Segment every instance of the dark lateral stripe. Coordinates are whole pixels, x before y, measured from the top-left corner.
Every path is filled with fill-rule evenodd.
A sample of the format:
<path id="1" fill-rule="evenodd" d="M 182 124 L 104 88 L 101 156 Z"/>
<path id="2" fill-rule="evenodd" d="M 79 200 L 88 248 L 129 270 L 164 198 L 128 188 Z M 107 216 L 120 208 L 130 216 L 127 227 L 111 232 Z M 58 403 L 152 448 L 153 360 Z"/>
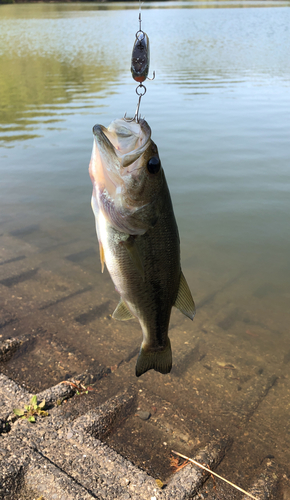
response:
<path id="1" fill-rule="evenodd" d="M 76 296 L 84 293 L 91 290 L 94 287 L 89 286 L 85 288 L 72 293 L 68 295 L 54 301 L 49 302 L 39 307 L 39 310 L 43 310 L 58 304 Z"/>
<path id="2" fill-rule="evenodd" d="M 21 256 L 16 257 L 2 261 L 1 263 L 0 261 L 0 265 L 2 265 L 10 263 L 19 261 L 25 259 L 26 257 L 25 255 L 21 255 Z"/>
<path id="3" fill-rule="evenodd" d="M 15 276 L 12 276 L 8 278 L 1 280 L 0 279 L 0 284 L 10 288 L 11 287 L 21 282 L 23 282 L 31 279 L 37 274 L 38 270 L 38 268 L 37 268 L 25 272 Z"/>
<path id="4" fill-rule="evenodd" d="M 95 256 L 97 255 L 96 250 L 95 248 L 90 248 L 85 250 L 66 256 L 65 258 L 70 261 L 76 263 L 81 262 L 87 258 L 88 257 Z"/>
<path id="5" fill-rule="evenodd" d="M 75 322 L 76 321 L 82 325 L 85 325 L 93 321 L 101 316 L 106 313 L 110 301 L 106 301 L 106 302 L 100 305 L 96 306 L 88 311 L 76 317 L 75 318 Z"/>
<path id="6" fill-rule="evenodd" d="M 9 234 L 16 237 L 22 237 L 30 234 L 40 229 L 38 225 L 31 225 L 23 228 L 20 228 L 10 232 Z"/>

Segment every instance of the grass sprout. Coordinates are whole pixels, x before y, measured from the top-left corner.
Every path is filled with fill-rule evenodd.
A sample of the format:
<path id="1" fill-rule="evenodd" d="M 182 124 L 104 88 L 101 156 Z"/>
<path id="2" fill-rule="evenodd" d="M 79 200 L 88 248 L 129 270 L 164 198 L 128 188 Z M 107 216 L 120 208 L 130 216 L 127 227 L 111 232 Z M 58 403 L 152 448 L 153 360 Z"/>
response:
<path id="1" fill-rule="evenodd" d="M 14 409 L 13 411 L 15 415 L 22 419 L 25 419 L 32 423 L 36 421 L 34 416 L 39 416 L 43 417 L 48 416 L 48 412 L 44 410 L 46 403 L 44 399 L 40 404 L 37 404 L 37 397 L 35 394 L 31 399 L 30 404 L 26 405 L 24 405 L 24 409 Z"/>

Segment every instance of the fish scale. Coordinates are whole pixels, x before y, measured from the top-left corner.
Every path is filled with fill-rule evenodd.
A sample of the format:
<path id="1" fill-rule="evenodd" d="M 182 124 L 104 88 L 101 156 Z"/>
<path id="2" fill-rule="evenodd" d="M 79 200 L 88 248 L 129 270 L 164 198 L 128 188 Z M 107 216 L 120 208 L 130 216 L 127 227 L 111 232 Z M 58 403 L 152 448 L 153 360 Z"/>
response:
<path id="1" fill-rule="evenodd" d="M 195 307 L 190 291 L 181 270 L 179 236 L 169 191 L 156 146 L 151 139 L 151 130 L 145 119 L 133 124 L 124 120 L 117 120 L 107 128 L 100 126 L 94 126 L 95 140 L 90 167 L 90 175 L 94 186 L 92 204 L 95 216 L 100 249 L 101 261 L 105 263 L 117 290 L 121 297 L 119 304 L 113 314 L 114 319 L 126 320 L 136 317 L 139 321 L 144 336 L 136 366 L 136 375 L 140 376 L 151 368 L 164 374 L 170 372 L 172 365 L 171 347 L 168 332 L 171 310 L 174 305 L 190 318 L 194 317 Z M 128 151 L 128 140 L 131 128 L 133 138 L 139 135 L 138 141 L 132 140 L 132 151 Z M 126 149 L 122 150 L 122 137 L 126 138 Z M 129 154 L 130 162 L 124 160 L 124 156 Z M 123 134 L 126 126 L 127 133 Z"/>

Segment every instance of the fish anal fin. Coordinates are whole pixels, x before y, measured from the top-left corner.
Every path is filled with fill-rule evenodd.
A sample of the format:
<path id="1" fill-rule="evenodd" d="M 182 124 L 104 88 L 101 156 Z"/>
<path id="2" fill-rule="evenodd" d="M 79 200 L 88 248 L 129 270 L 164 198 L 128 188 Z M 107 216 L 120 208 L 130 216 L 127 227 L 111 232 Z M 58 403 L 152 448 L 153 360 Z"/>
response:
<path id="1" fill-rule="evenodd" d="M 131 235 L 132 236 L 129 236 L 127 240 L 121 242 L 120 244 L 124 246 L 125 247 L 132 262 L 135 268 L 141 276 L 144 281 L 144 267 L 142 259 L 136 241 L 135 237 Z"/>
<path id="2" fill-rule="evenodd" d="M 119 303 L 112 315 L 113 318 L 118 320 L 125 321 L 134 318 L 134 317 L 123 300 L 121 298 Z"/>
<path id="3" fill-rule="evenodd" d="M 180 310 L 181 312 L 192 320 L 194 318 L 196 310 L 194 302 L 189 288 L 185 278 L 181 270 L 179 287 L 177 297 L 174 306 Z"/>
<path id="4" fill-rule="evenodd" d="M 163 350 L 153 351 L 146 351 L 142 345 L 141 347 L 139 355 L 137 359 L 136 368 L 135 372 L 137 377 L 141 376 L 144 373 L 151 369 L 153 369 L 163 374 L 166 374 L 170 372 L 172 367 L 172 355 L 171 346 L 169 337 L 167 343 Z"/>
<path id="5" fill-rule="evenodd" d="M 103 274 L 105 262 L 105 256 L 103 246 L 101 242 L 99 240 L 99 249 L 100 255 L 101 267 L 101 271 Z"/>

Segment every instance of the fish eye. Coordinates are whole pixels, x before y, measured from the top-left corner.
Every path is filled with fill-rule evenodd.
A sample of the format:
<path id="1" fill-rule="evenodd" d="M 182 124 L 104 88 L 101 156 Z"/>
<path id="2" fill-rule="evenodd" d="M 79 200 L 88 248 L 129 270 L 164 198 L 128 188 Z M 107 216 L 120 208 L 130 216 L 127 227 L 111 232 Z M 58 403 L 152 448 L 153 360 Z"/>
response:
<path id="1" fill-rule="evenodd" d="M 149 173 L 154 174 L 158 173 L 160 169 L 161 165 L 160 161 L 158 157 L 153 157 L 148 161 L 147 166 L 147 168 L 149 172 Z"/>

